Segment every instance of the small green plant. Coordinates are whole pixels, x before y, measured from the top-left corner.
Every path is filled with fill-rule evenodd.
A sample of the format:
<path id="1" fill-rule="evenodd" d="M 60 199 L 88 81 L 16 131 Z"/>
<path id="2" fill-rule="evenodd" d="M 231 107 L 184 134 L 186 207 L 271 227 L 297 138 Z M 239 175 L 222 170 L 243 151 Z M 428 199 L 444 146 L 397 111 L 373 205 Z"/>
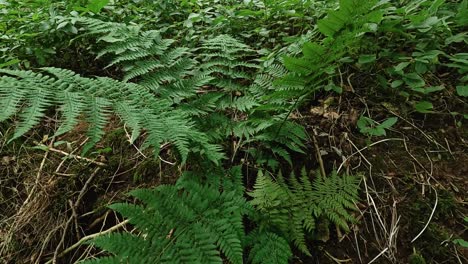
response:
<path id="1" fill-rule="evenodd" d="M 415 250 L 417 249 L 413 249 L 413 253 L 410 255 L 409 260 L 409 264 L 426 264 L 426 260 L 424 258 L 420 253 Z"/>
<path id="2" fill-rule="evenodd" d="M 462 238 L 456 238 L 458 239 L 454 239 L 453 242 L 455 244 L 465 248 L 468 248 L 468 241 L 467 241 Z M 463 219 L 466 224 L 468 224 L 468 217 L 466 217 Z"/>
<path id="3" fill-rule="evenodd" d="M 379 123 L 372 119 L 364 116 L 361 116 L 358 121 L 357 124 L 358 127 L 360 132 L 365 135 L 372 136 L 385 136 L 386 134 L 386 129 L 388 129 L 392 127 L 397 122 L 398 118 L 394 117 L 389 118 L 384 121 L 380 123 Z"/>

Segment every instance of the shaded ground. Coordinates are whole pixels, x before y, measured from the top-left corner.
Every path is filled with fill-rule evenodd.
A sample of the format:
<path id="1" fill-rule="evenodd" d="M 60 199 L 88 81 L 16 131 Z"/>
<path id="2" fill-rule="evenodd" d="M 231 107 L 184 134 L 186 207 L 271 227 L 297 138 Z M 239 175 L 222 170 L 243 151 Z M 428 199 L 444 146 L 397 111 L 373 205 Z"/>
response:
<path id="1" fill-rule="evenodd" d="M 357 95 L 346 94 L 342 98 L 324 98 L 321 103 L 315 104 L 297 114 L 297 119 L 308 127 L 310 135 L 316 133 L 323 161 L 328 169 L 337 168 L 363 174 L 364 178 L 362 185 L 362 202 L 359 206 L 360 221 L 351 233 L 338 238 L 335 232 L 327 242 L 317 246 L 323 254 L 315 259 L 314 263 L 370 263 L 408 263 L 413 252 L 424 257 L 427 263 L 466 263 L 468 259 L 468 250 L 455 246 L 451 241 L 456 238 L 468 239 L 467 227 L 462 218 L 467 216 L 468 162 L 466 121 L 447 114 L 426 115 L 418 114 L 399 115 L 378 102 L 370 106 Z M 368 138 L 356 131 L 356 121 L 365 108 L 375 121 L 397 114 L 400 121 L 388 132 L 386 137 Z M 446 111 L 462 110 L 466 112 L 466 104 L 461 103 Z"/>

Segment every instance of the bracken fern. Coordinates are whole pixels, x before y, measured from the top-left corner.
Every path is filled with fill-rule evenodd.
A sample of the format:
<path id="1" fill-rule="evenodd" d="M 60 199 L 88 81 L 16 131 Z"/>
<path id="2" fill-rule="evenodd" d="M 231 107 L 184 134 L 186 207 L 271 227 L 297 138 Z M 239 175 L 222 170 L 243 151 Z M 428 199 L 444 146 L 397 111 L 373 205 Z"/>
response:
<path id="1" fill-rule="evenodd" d="M 218 162 L 222 157 L 219 147 L 209 143 L 208 138 L 194 128 L 193 122 L 189 120 L 186 114 L 172 107 L 169 101 L 154 97 L 147 88 L 137 84 L 120 82 L 109 78 L 84 78 L 68 70 L 53 68 L 44 68 L 37 72 L 28 71 L 0 70 L 0 107 L 5 110 L 0 115 L 0 122 L 10 118 L 19 111 L 19 121 L 15 132 L 10 141 L 22 136 L 40 122 L 48 108 L 59 105 L 62 116 L 62 122 L 55 136 L 71 131 L 78 122 L 79 118 L 83 113 L 89 126 L 87 134 L 90 139 L 83 148 L 83 153 L 88 152 L 92 146 L 98 142 L 104 134 L 104 128 L 111 113 L 116 113 L 132 130 L 131 142 L 135 140 L 143 129 L 147 131 L 148 135 L 145 139 L 145 146 L 151 146 L 157 156 L 161 144 L 168 142 L 174 143 L 184 162 L 190 151 L 197 148 L 205 154 L 211 161 Z"/>
<path id="2" fill-rule="evenodd" d="M 260 172 L 257 177 L 253 192 L 247 193 L 253 198 L 250 202 L 259 213 L 257 216 L 260 230 L 266 229 L 272 231 L 277 231 L 279 235 L 286 238 L 291 242 L 300 250 L 306 254 L 310 255 L 310 251 L 307 247 L 305 237 L 305 233 L 313 232 L 316 228 L 316 222 L 322 217 L 324 217 L 344 230 L 349 231 L 348 223 L 353 223 L 357 220 L 347 211 L 356 209 L 355 203 L 358 199 L 358 188 L 359 178 L 345 175 L 340 177 L 335 171 L 327 177 L 318 177 L 312 183 L 303 169 L 302 175 L 298 178 L 292 174 L 289 178 L 289 184 L 281 174 L 277 175 L 276 181 Z"/>
<path id="3" fill-rule="evenodd" d="M 139 199 L 142 203 L 141 205 L 124 203 L 114 204 L 110 207 L 124 216 L 137 230 L 136 234 L 124 233 L 114 233 L 94 239 L 92 243 L 114 255 L 94 260 L 89 260 L 82 263 L 168 263 L 224 263 L 221 254 L 232 263 L 243 263 L 243 253 L 242 242 L 244 235 L 242 216 L 251 210 L 248 204 L 241 194 L 243 190 L 239 190 L 232 183 L 241 177 L 239 167 L 234 167 L 227 174 L 233 174 L 231 179 L 222 175 L 202 175 L 191 173 L 187 173 L 179 179 L 175 186 L 162 185 L 154 189 L 140 189 L 132 191 L 130 195 Z M 212 184 L 214 178 L 218 179 L 216 185 L 200 184 L 199 179 L 205 177 L 210 178 Z"/>

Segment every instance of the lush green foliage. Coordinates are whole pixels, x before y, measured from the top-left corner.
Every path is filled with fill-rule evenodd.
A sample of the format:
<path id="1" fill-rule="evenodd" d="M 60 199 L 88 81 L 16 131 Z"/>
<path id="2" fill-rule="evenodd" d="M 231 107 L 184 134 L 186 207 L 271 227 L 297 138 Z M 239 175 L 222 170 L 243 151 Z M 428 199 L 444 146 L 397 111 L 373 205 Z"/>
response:
<path id="1" fill-rule="evenodd" d="M 310 255 L 305 238 L 305 232 L 313 232 L 316 228 L 316 222 L 324 218 L 329 220 L 344 230 L 349 231 L 348 223 L 352 223 L 356 221 L 352 215 L 348 213 L 348 209 L 356 209 L 355 203 L 358 199 L 358 188 L 359 178 L 348 176 L 338 176 L 335 172 L 327 177 L 318 176 L 312 183 L 307 173 L 303 170 L 301 177 L 289 176 L 289 185 L 281 174 L 277 175 L 276 182 L 259 171 L 253 191 L 247 194 L 253 198 L 250 203 L 254 206 L 258 214 L 256 222 L 259 222 L 259 230 L 278 230 L 280 235 L 292 242 L 303 252 Z"/>
<path id="2" fill-rule="evenodd" d="M 41 0 L 15 1 L 5 0 L 0 2 L 0 40 L 0 68 L 10 65 L 15 65 L 19 63 L 26 68 L 37 65 L 43 66 L 48 65 L 61 65 L 63 62 L 60 59 L 71 62 L 77 53 L 68 48 L 70 39 L 78 33 L 78 29 L 65 18 L 70 14 L 91 14 L 99 12 L 109 0 L 90 1 L 86 0 L 61 1 Z M 75 46 L 74 49 L 81 49 L 81 46 Z"/>
<path id="3" fill-rule="evenodd" d="M 285 86 L 293 88 L 278 92 L 278 96 L 284 97 L 286 99 L 307 96 L 319 89 L 332 90 L 337 92 L 341 92 L 342 88 L 334 83 L 334 77 L 338 75 L 339 68 L 345 63 L 350 61 L 349 56 L 357 46 L 361 38 L 367 33 L 375 31 L 378 23 L 382 20 L 383 12 L 379 7 L 374 7 L 377 1 L 369 1 L 365 2 L 351 1 L 340 1 L 340 9 L 330 12 L 327 17 L 318 22 L 318 29 L 325 36 L 324 40 L 305 43 L 302 49 L 303 56 L 299 58 L 286 56 L 284 59 L 284 65 L 291 72 L 283 78 L 280 83 Z"/>
<path id="4" fill-rule="evenodd" d="M 466 89 L 466 71 L 467 61 L 464 53 L 454 53 L 459 45 L 465 45 L 468 41 L 465 30 L 467 21 L 461 18 L 466 11 L 467 1 L 457 5 L 440 1 L 420 1 L 403 6 L 387 7 L 385 16 L 377 31 L 379 41 L 368 48 L 374 53 L 370 56 L 376 58 L 369 64 L 383 63 L 388 66 L 385 70 L 381 71 L 369 66 L 379 79 L 387 81 L 381 83 L 382 89 L 394 89 L 403 98 L 411 103 L 415 111 L 423 113 L 432 113 L 434 109 L 430 95 L 450 88 L 444 86 L 442 80 L 433 77 L 436 71 L 446 71 L 459 78 L 456 91 L 461 97 Z M 403 45 L 407 49 L 401 49 Z"/>
<path id="5" fill-rule="evenodd" d="M 149 133 L 144 144 L 152 147 L 157 156 L 161 144 L 167 141 L 174 143 L 181 156 L 182 160 L 185 161 L 190 150 L 190 146 L 197 143 L 211 161 L 218 162 L 222 156 L 217 146 L 208 143 L 208 139 L 205 135 L 194 130 L 194 125 L 182 111 L 172 108 L 170 103 L 166 100 L 156 98 L 145 88 L 139 85 L 131 83 L 124 83 L 107 78 L 100 77 L 93 79 L 81 77 L 70 71 L 61 69 L 49 68 L 44 68 L 42 72 L 2 70 L 0 80 L 0 105 L 4 110 L 0 116 L 0 120 L 4 121 L 20 110 L 20 120 L 15 133 L 10 141 L 20 137 L 40 122 L 47 109 L 52 106 L 61 106 L 62 117 L 63 121 L 55 136 L 69 131 L 75 127 L 81 114 L 85 113 L 89 125 L 88 132 L 89 142 L 82 148 L 84 154 L 99 141 L 103 135 L 105 126 L 111 113 L 116 113 L 132 130 L 131 143 L 139 136 L 142 129 L 146 129 Z"/>
<path id="6" fill-rule="evenodd" d="M 306 244 L 305 234 L 315 232 L 317 221 L 329 220 L 344 230 L 349 231 L 348 223 L 354 223 L 355 219 L 348 211 L 356 208 L 354 203 L 358 200 L 358 188 L 359 178 L 348 176 L 341 177 L 334 173 L 327 177 L 317 177 L 312 184 L 304 170 L 299 180 L 291 174 L 289 185 L 280 174 L 275 181 L 259 172 L 253 191 L 248 193 L 253 199 L 247 202 L 243 196 L 241 167 L 234 167 L 224 175 L 221 170 L 205 175 L 194 173 L 185 173 L 175 186 L 160 186 L 154 189 L 138 189 L 129 194 L 142 201 L 145 205 L 123 204 L 116 204 L 109 206 L 125 217 L 141 232 L 138 236 L 125 233 L 116 233 L 95 239 L 93 243 L 115 255 L 88 262 L 91 263 L 119 263 L 123 261 L 133 263 L 221 263 L 220 252 L 224 254 L 231 263 L 242 263 L 244 248 L 251 249 L 248 258 L 251 263 L 286 263 L 292 254 L 289 243 L 293 244 L 306 254 L 310 254 Z M 246 236 L 243 228 L 242 218 L 245 214 L 258 226 Z M 208 178 L 204 185 L 199 182 L 204 178 Z"/>
<path id="7" fill-rule="evenodd" d="M 130 195 L 142 201 L 144 205 L 138 205 L 122 203 L 110 206 L 129 220 L 133 224 L 140 234 L 116 233 L 95 239 L 92 243 L 116 255 L 93 261 L 85 261 L 85 263 L 148 263 L 223 263 L 220 252 L 232 263 L 243 263 L 241 242 L 244 236 L 242 217 L 250 208 L 239 190 L 233 189 L 234 183 L 239 184 L 241 179 L 240 168 L 235 166 L 229 173 L 230 178 L 219 175 L 199 175 L 187 173 L 181 177 L 175 186 L 159 186 L 154 189 L 140 189 L 132 191 Z M 202 176 L 212 179 L 223 179 L 222 184 L 208 185 L 203 185 L 198 182 Z"/>
<path id="8" fill-rule="evenodd" d="M 342 0 L 338 1 L 272 0 L 220 1 L 216 0 L 98 1 L 0 1 L 0 99 L 0 122 L 14 122 L 15 129 L 8 141 L 18 140 L 39 125 L 48 113 L 59 113 L 59 127 L 53 137 L 63 136 L 82 122 L 87 129 L 88 142 L 81 148 L 83 157 L 101 140 L 112 117 L 118 115 L 122 126 L 129 128 L 128 143 L 152 149 L 157 158 L 163 146 L 171 145 L 176 151 L 179 164 L 188 166 L 194 172 L 184 172 L 176 184 L 131 191 L 130 196 L 138 199 L 139 203 L 120 203 L 109 206 L 134 225 L 136 232 L 114 233 L 91 241 L 110 255 L 84 262 L 89 263 L 221 263 L 226 260 L 232 263 L 287 263 L 293 257 L 293 246 L 306 255 L 312 255 L 309 241 L 317 237 L 319 224 L 332 225 L 347 233 L 356 220 L 353 214 L 358 200 L 359 177 L 338 174 L 316 175 L 312 180 L 305 170 L 300 176 L 266 173 L 294 168 L 293 156 L 306 154 L 308 135 L 303 123 L 295 122 L 291 115 L 318 93 L 355 93 L 358 89 L 382 99 L 379 103 L 397 117 L 403 111 L 425 114 L 437 113 L 438 96 L 454 95 L 460 105 L 466 106 L 468 57 L 461 49 L 467 45 L 468 1 L 454 2 L 440 0 L 376 1 Z M 355 127 L 366 136 L 384 136 L 399 119 L 391 115 L 375 121 L 368 111 L 360 114 Z M 362 71 L 366 73 L 370 87 L 351 87 L 350 77 Z M 446 86 L 440 71 L 453 77 L 454 87 Z M 242 176 L 242 169 L 258 172 L 254 180 Z M 458 124 L 468 114 L 451 111 Z M 247 192 L 244 187 L 254 183 L 252 189 Z"/>

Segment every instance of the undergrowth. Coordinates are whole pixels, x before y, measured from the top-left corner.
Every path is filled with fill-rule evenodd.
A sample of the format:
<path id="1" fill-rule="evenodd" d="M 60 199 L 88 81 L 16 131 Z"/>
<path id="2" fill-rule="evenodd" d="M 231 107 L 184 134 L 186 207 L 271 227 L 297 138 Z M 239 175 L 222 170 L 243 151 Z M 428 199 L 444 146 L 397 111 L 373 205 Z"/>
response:
<path id="1" fill-rule="evenodd" d="M 0 1 L 4 15 L 0 20 L 0 31 L 3 35 L 0 49 L 0 121 L 8 127 L 8 133 L 1 133 L 8 143 L 17 142 L 31 134 L 46 120 L 52 119 L 57 128 L 35 147 L 41 151 L 61 153 L 52 142 L 72 133 L 78 128 L 87 136 L 85 142 L 67 155 L 102 166 L 96 159 L 107 151 L 98 145 L 117 126 L 120 132 L 112 135 L 119 144 L 125 141 L 144 157 L 144 163 L 154 167 L 163 162 L 177 167 L 181 175 L 174 184 L 131 190 L 126 201 L 108 206 L 131 228 L 78 240 L 76 247 L 88 244 L 104 250 L 79 263 L 289 263 L 294 258 L 311 258 L 319 253 L 313 243 L 321 239 L 320 233 L 335 230 L 340 239 L 359 223 L 360 185 L 364 179 L 367 201 L 371 207 L 366 178 L 358 173 L 338 172 L 348 161 L 338 149 L 344 163 L 325 168 L 315 129 L 310 134 L 301 120 L 301 110 L 320 94 L 330 94 L 344 101 L 347 93 L 373 95 L 388 114 L 375 121 L 368 108 L 360 112 L 356 128 L 367 137 L 368 148 L 372 138 L 384 136 L 410 114 L 451 115 L 456 127 L 462 127 L 467 117 L 466 106 L 467 88 L 466 19 L 467 2 L 427 1 L 365 1 L 351 0 L 329 1 L 207 1 L 108 1 L 35 1 L 30 7 L 24 2 Z M 287 173 L 303 167 L 295 158 L 309 156 L 310 144 L 315 148 L 321 173 Z M 352 86 L 352 76 L 366 74 L 369 87 Z M 55 262 L 69 251 L 58 254 L 61 244 L 46 263 Z M 76 54 L 79 66 L 70 58 L 59 58 L 61 53 Z M 7 241 L 0 240 L 0 254 L 8 251 Z M 82 66 L 87 63 L 100 70 L 92 74 Z M 176 162 L 167 162 L 163 157 L 169 157 Z M 450 99 L 454 107 L 445 106 Z M 111 158 L 109 164 L 118 163 Z"/>

